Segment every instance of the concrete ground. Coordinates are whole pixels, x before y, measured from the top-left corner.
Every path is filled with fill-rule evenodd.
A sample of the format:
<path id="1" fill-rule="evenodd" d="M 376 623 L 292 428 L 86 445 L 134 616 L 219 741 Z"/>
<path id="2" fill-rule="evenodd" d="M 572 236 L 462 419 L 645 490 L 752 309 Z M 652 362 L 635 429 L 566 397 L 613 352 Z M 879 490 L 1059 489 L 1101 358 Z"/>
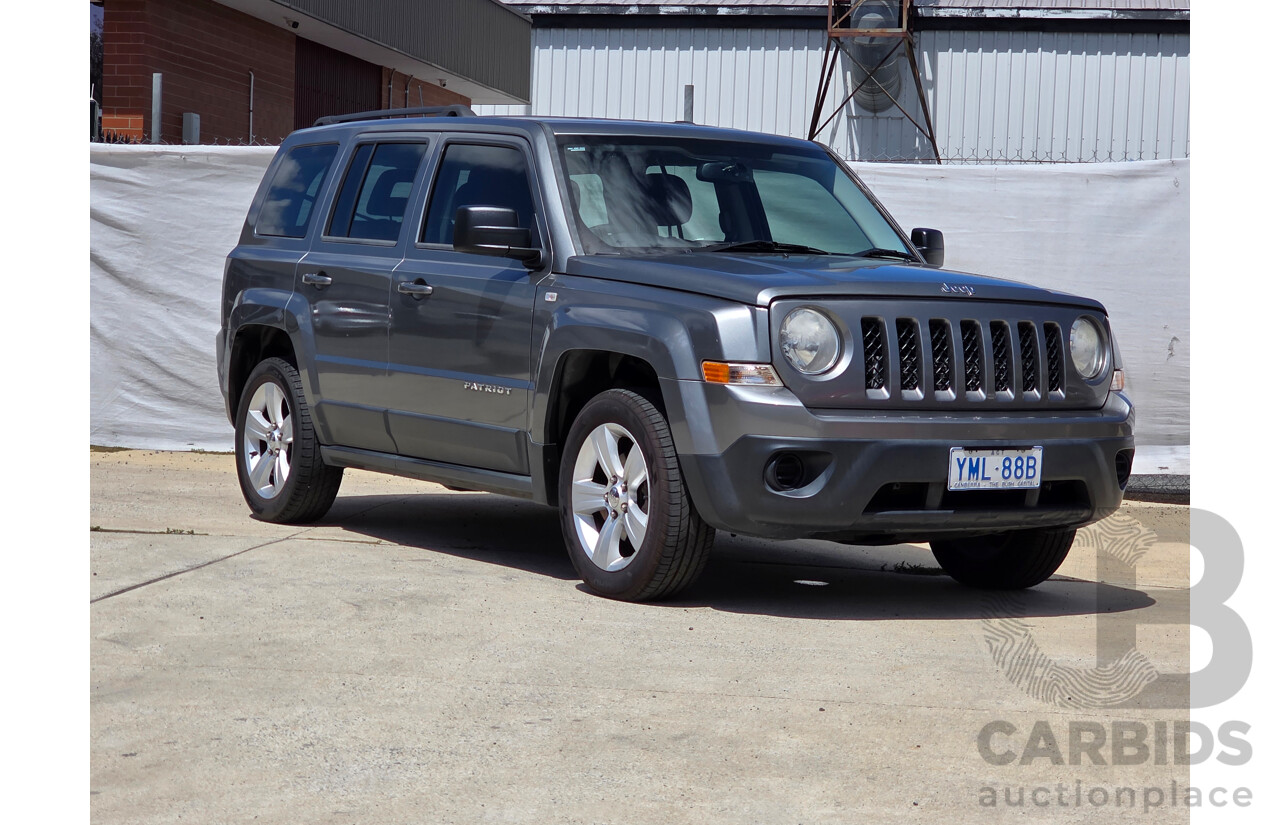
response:
<path id="1" fill-rule="evenodd" d="M 91 812 L 98 823 L 769 823 L 1189 821 L 1183 799 L 1170 808 L 1171 782 L 1185 789 L 1189 772 L 1153 747 L 1188 711 L 1177 681 L 1162 677 L 1127 707 L 1110 706 L 1147 673 L 1187 673 L 1188 511 L 1176 505 L 1135 504 L 1082 535 L 1058 576 L 1023 596 L 1003 599 L 951 583 L 923 547 L 854 548 L 819 542 L 772 543 L 721 535 L 701 582 L 674 602 L 637 605 L 597 598 L 582 590 L 563 548 L 553 510 L 493 495 L 449 492 L 430 484 L 348 470 L 339 499 L 323 523 L 299 527 L 255 522 L 240 498 L 230 455 L 126 451 L 91 453 Z M 1113 652 L 1137 645 L 1097 682 L 1098 614 Z M 1031 755 L 1002 766 L 983 760 L 979 732 L 992 722 L 1012 725 L 989 740 L 991 754 Z M 1136 749 L 1113 754 L 1111 738 L 1127 724 L 1146 733 L 1147 759 Z M 1076 728 L 1105 731 L 1106 748 L 1072 755 L 1068 741 Z"/>

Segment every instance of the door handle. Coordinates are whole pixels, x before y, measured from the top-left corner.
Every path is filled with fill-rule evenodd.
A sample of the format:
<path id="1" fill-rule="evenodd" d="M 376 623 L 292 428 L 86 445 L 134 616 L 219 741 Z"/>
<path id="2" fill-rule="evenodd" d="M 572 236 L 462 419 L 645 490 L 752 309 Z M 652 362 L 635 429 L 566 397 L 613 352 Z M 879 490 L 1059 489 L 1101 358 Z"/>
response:
<path id="1" fill-rule="evenodd" d="M 433 287 L 425 282 L 421 277 L 411 282 L 401 282 L 396 286 L 399 293 L 410 295 L 416 299 L 420 299 L 429 296 L 433 293 Z"/>
<path id="2" fill-rule="evenodd" d="M 302 283 L 322 287 L 329 286 L 332 282 L 332 277 L 327 275 L 323 271 L 315 273 L 304 273 L 302 276 Z"/>

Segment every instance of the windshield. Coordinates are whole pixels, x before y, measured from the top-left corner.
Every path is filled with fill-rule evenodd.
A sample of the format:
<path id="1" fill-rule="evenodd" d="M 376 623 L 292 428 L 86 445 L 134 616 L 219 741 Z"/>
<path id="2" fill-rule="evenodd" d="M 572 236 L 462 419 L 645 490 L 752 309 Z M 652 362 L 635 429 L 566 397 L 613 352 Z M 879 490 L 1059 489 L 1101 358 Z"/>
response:
<path id="1" fill-rule="evenodd" d="M 823 253 L 857 255 L 873 250 L 899 252 L 913 261 L 915 257 L 890 223 L 837 162 L 818 146 L 780 147 L 733 141 L 569 135 L 558 138 L 561 162 L 568 177 L 571 213 L 586 253 L 636 253 L 693 250 L 767 253 Z"/>

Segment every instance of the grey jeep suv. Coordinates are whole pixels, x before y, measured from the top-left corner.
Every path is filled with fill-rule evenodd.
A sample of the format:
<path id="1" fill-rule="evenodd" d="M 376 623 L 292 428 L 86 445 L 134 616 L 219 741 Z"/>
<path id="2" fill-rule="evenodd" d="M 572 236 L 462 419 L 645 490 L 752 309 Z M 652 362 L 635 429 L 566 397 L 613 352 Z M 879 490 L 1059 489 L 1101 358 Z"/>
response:
<path id="1" fill-rule="evenodd" d="M 557 505 L 571 561 L 592 592 L 631 600 L 666 598 L 693 582 L 706 563 L 715 529 L 778 539 L 806 537 L 865 544 L 929 541 L 941 566 L 961 583 L 994 588 L 1032 587 L 1056 571 L 1080 528 L 1119 507 L 1132 463 L 1134 414 L 1104 308 L 1096 301 L 1013 282 L 942 270 L 942 234 L 932 229 L 904 233 L 841 160 L 818 143 L 690 125 L 574 119 L 475 117 L 462 106 L 329 117 L 288 137 L 269 166 L 226 267 L 217 357 L 243 493 L 253 513 L 270 521 L 303 522 L 322 517 L 336 497 L 344 467 L 358 467 Z"/>

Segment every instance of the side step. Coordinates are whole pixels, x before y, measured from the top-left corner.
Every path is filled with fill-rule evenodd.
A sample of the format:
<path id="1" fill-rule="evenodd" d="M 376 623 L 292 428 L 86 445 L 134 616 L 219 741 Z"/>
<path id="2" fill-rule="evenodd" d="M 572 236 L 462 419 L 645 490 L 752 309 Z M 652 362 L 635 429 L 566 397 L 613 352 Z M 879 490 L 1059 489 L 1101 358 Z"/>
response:
<path id="1" fill-rule="evenodd" d="M 355 468 L 430 481 L 453 488 L 496 493 L 530 500 L 534 499 L 532 478 L 527 476 L 410 458 L 372 451 L 339 447 L 321 446 L 323 463 L 333 466 Z"/>

